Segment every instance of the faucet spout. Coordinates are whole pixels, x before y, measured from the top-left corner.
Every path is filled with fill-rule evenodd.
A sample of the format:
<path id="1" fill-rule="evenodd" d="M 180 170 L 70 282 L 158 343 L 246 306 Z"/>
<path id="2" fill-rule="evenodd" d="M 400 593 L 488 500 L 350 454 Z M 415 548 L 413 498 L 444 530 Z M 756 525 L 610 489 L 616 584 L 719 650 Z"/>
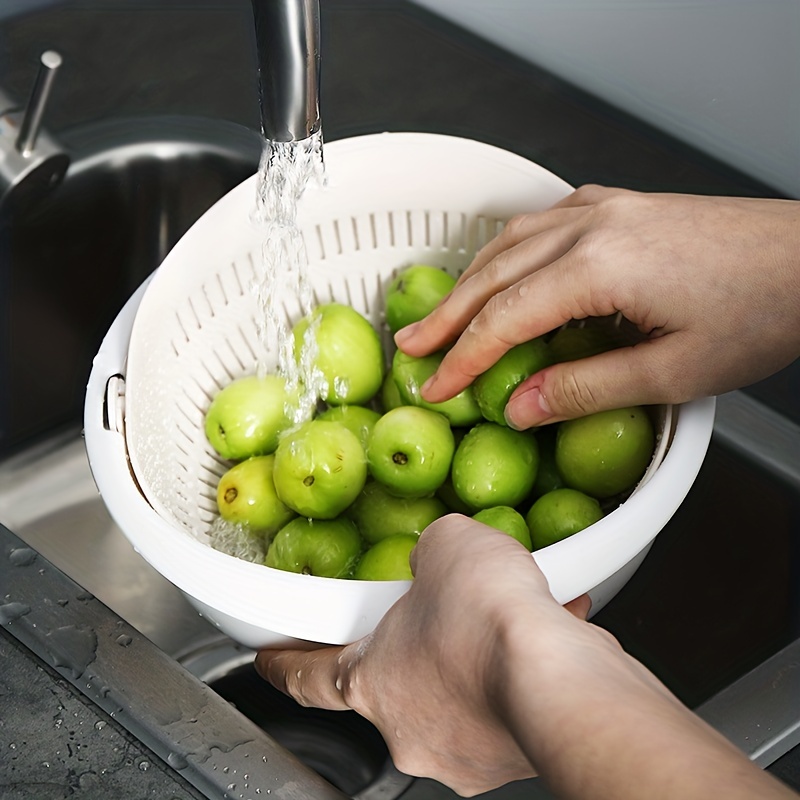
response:
<path id="1" fill-rule="evenodd" d="M 278 142 L 300 141 L 318 132 L 321 126 L 319 107 L 319 0 L 252 0 L 259 74 L 260 103 L 262 130 L 266 139 Z"/>

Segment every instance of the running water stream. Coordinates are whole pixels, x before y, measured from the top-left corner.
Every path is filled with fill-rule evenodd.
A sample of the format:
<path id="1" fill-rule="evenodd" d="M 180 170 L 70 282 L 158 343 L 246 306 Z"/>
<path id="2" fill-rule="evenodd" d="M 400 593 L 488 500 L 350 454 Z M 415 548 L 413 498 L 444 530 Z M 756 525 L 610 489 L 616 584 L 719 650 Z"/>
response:
<path id="1" fill-rule="evenodd" d="M 294 356 L 292 338 L 282 299 L 286 297 L 297 298 L 303 315 L 311 313 L 313 305 L 313 291 L 309 277 L 302 236 L 297 221 L 298 202 L 311 181 L 324 186 L 324 164 L 322 156 L 322 136 L 319 132 L 301 141 L 279 142 L 265 141 L 257 178 L 256 223 L 262 227 L 264 235 L 260 260 L 256 265 L 255 291 L 259 312 L 257 323 L 260 353 L 256 371 L 262 375 L 274 369 L 277 354 L 277 370 L 292 386 L 301 383 L 309 389 L 302 394 L 315 395 L 319 387 L 310 370 L 309 346 L 303 347 L 304 357 L 298 367 Z M 304 418 L 311 409 L 304 407 L 297 412 Z M 306 401 L 317 400 L 309 396 Z"/>
<path id="2" fill-rule="evenodd" d="M 286 318 L 285 301 L 291 298 L 298 303 L 302 315 L 311 314 L 314 298 L 302 236 L 297 219 L 298 204 L 306 188 L 313 183 L 324 187 L 325 179 L 321 131 L 304 140 L 284 142 L 265 140 L 258 172 L 254 221 L 264 231 L 260 257 L 255 259 L 255 279 L 252 287 L 257 303 L 256 324 L 259 350 L 256 365 L 256 374 L 277 373 L 286 379 L 290 395 L 298 396 L 298 403 L 286 410 L 296 424 L 310 419 L 323 392 L 323 375 L 313 367 L 316 354 L 316 326 L 311 324 L 306 331 L 299 359 L 295 357 L 291 322 Z M 216 517 L 209 532 L 212 547 L 242 559 L 263 563 L 266 547 L 261 538 L 250 535 L 244 527 Z"/>

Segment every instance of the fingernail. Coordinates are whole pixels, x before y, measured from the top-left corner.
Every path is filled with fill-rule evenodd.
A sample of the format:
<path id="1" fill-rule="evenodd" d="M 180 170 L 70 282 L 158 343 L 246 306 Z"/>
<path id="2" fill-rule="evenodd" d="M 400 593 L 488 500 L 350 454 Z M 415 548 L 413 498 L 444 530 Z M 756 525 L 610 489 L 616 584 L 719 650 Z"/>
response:
<path id="1" fill-rule="evenodd" d="M 405 342 L 413 338 L 419 326 L 419 322 L 415 322 L 397 331 L 394 337 L 395 344 L 399 347 Z"/>
<path id="2" fill-rule="evenodd" d="M 434 373 L 422 386 L 420 392 L 424 399 L 427 399 L 427 395 L 430 390 L 434 387 L 438 380 L 438 374 Z"/>
<path id="3" fill-rule="evenodd" d="M 507 425 L 516 430 L 521 430 L 544 423 L 552 417 L 553 413 L 540 387 L 536 386 L 514 397 L 506 406 L 504 414 Z"/>
<path id="4" fill-rule="evenodd" d="M 260 677 L 267 679 L 267 670 L 270 658 L 262 653 L 258 653 L 254 661 L 254 666 Z"/>

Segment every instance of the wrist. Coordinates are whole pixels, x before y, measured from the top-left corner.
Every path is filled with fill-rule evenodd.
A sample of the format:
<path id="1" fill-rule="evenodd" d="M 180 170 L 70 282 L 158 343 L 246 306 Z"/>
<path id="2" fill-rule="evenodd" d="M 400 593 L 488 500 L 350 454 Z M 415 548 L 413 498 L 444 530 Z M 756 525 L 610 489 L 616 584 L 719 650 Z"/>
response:
<path id="1" fill-rule="evenodd" d="M 539 774 L 561 798 L 613 798 L 617 800 L 677 797 L 700 800 L 720 792 L 729 798 L 786 797 L 783 788 L 749 761 L 741 752 L 684 706 L 650 671 L 625 653 L 608 633 L 557 608 L 535 614 L 535 619 L 518 620 L 503 629 L 500 658 L 495 662 L 497 675 L 495 700 L 501 719 Z"/>

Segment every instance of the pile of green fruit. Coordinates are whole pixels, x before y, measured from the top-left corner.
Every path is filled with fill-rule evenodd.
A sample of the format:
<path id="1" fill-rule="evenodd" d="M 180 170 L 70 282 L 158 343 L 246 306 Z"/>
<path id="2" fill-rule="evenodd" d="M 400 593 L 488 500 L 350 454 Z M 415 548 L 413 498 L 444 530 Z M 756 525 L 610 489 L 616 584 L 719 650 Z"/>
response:
<path id="1" fill-rule="evenodd" d="M 378 333 L 365 318 L 349 306 L 331 303 L 319 306 L 292 329 L 295 358 L 300 360 L 311 329 L 314 335 L 313 370 L 321 378 L 318 409 L 311 419 L 294 424 L 299 392 L 281 375 L 241 377 L 221 389 L 205 415 L 205 435 L 220 457 L 234 463 L 220 478 L 216 494 L 220 517 L 243 537 L 259 541 L 266 566 L 316 576 L 373 580 L 410 579 L 409 555 L 424 527 L 449 512 L 465 513 L 518 539 L 530 551 L 557 542 L 597 521 L 640 481 L 652 457 L 656 437 L 649 414 L 641 406 L 605 412 L 531 431 L 515 431 L 506 425 L 503 414 L 508 397 L 525 378 L 551 363 L 583 357 L 619 345 L 607 328 L 567 328 L 514 347 L 469 387 L 450 400 L 435 405 L 421 398 L 420 388 L 440 364 L 443 352 L 417 359 L 401 352 L 384 353 Z M 416 264 L 401 271 L 385 290 L 385 319 L 391 333 L 426 316 L 453 287 L 455 279 L 437 267 Z"/>

